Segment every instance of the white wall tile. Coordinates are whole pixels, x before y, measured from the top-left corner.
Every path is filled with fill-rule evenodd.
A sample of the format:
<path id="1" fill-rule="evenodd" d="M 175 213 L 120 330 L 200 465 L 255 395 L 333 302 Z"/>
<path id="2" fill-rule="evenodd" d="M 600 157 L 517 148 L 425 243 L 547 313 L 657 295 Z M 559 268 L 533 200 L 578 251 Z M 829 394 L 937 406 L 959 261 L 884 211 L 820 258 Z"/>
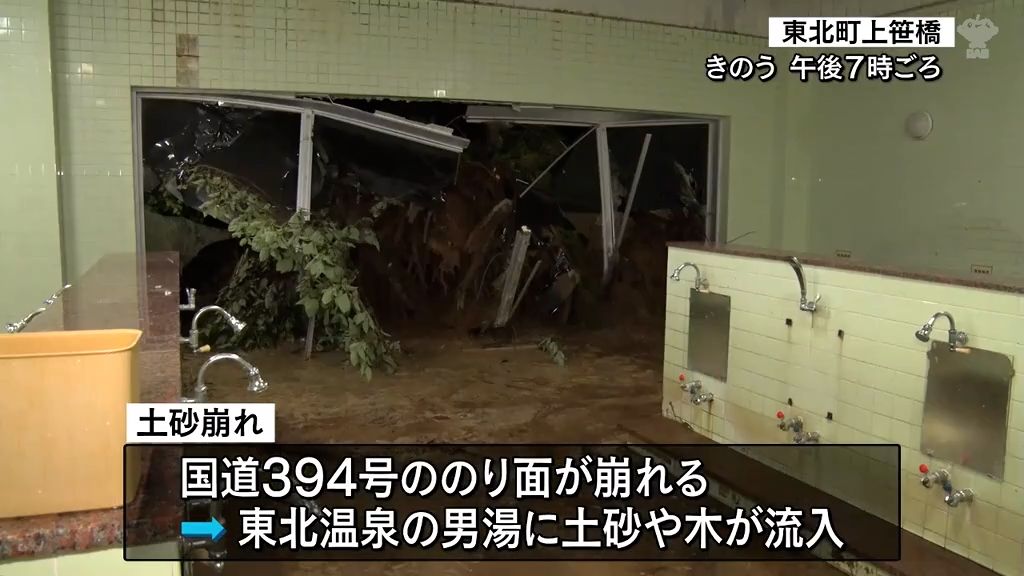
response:
<path id="1" fill-rule="evenodd" d="M 703 433 L 734 442 L 788 442 L 792 436 L 776 428 L 775 412 L 804 418 L 806 429 L 819 432 L 826 443 L 892 443 L 901 445 L 904 527 L 1002 574 L 1015 574 L 1021 566 L 1022 536 L 1010 536 L 1024 524 L 1024 403 L 1016 377 L 1012 385 L 1005 478 L 999 481 L 920 453 L 929 346 L 916 340 L 913 333 L 936 311 L 949 310 L 960 328 L 968 331 L 971 345 L 1002 353 L 1014 360 L 1024 349 L 1017 332 L 1024 336 L 1024 314 L 1018 303 L 1024 297 L 829 268 L 805 267 L 810 291 L 821 291 L 826 308 L 812 315 L 797 310 L 798 289 L 794 275 L 786 263 L 671 247 L 670 262 L 697 261 L 711 282 L 711 291 L 729 296 L 732 300 L 728 383 L 698 376 L 716 398 L 711 407 L 688 412 L 694 426 Z M 977 494 L 974 503 L 951 508 L 944 503 L 942 489 L 924 489 L 919 482 L 918 465 L 950 469 L 955 487 L 969 487 Z M 688 312 L 688 299 L 669 295 L 673 308 L 667 323 L 666 350 L 675 356 L 666 359 L 666 383 L 687 361 L 683 352 L 687 335 L 676 331 Z M 862 496 L 863 488 L 843 485 L 820 468 L 798 472 L 816 482 L 824 482 L 853 502 Z M 933 334 L 940 342 L 949 328 L 939 319 Z"/>

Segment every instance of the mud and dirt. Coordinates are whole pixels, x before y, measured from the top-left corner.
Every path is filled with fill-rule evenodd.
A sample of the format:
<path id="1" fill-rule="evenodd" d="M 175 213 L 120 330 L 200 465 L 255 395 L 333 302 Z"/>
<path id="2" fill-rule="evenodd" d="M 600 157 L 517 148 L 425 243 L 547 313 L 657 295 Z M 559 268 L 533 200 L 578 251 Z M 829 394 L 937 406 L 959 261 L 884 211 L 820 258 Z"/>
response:
<path id="1" fill-rule="evenodd" d="M 209 402 L 255 401 L 277 404 L 277 440 L 290 443 L 619 443 L 631 440 L 620 423 L 642 417 L 660 418 L 662 331 L 633 325 L 612 330 L 564 331 L 554 336 L 567 358 L 561 367 L 535 345 L 545 334 L 521 334 L 501 341 L 460 337 L 456 333 L 400 334 L 406 352 L 395 375 L 378 374 L 369 382 L 348 366 L 346 357 L 339 353 L 320 353 L 305 362 L 298 347 L 245 353 L 271 383 L 269 390 L 257 399 L 245 391 L 245 377 L 235 366 L 218 364 L 208 370 Z M 471 575 L 660 576 L 695 574 L 718 576 L 833 576 L 839 572 L 821 563 L 690 562 L 658 563 L 616 562 L 501 563 L 495 562 L 227 563 L 223 573 L 262 576 L 467 576 Z M 202 360 L 185 356 L 185 382 L 190 382 Z M 195 574 L 213 574 L 200 567 Z"/>

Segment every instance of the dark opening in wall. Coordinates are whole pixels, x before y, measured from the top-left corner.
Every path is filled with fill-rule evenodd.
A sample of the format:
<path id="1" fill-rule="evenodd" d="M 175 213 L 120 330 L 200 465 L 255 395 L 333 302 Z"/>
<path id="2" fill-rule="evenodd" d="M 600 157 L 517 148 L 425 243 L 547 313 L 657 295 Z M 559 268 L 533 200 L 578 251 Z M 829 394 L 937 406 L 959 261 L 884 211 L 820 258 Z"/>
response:
<path id="1" fill-rule="evenodd" d="M 493 321 L 517 232 L 524 226 L 532 232 L 518 283 L 523 296 L 514 316 L 516 322 L 604 324 L 626 322 L 662 323 L 667 241 L 704 240 L 708 174 L 708 126 L 694 125 L 607 128 L 617 232 L 625 212 L 645 136 L 651 135 L 611 286 L 602 284 L 603 254 L 597 134 L 588 127 L 466 122 L 464 104 L 335 99 L 330 101 L 369 112 L 378 111 L 448 128 L 470 143 L 461 155 L 324 117 L 313 123 L 310 210 L 345 226 L 371 217 L 377 245 L 359 245 L 353 252 L 361 293 L 385 327 L 417 324 L 472 329 Z M 182 252 L 186 284 L 203 286 L 200 303 L 222 300 L 236 263 L 247 249 L 226 233 L 224 224 L 198 211 L 206 197 L 179 182 L 183 168 L 201 165 L 215 169 L 276 208 L 284 220 L 297 209 L 300 114 L 168 100 L 143 101 L 142 144 L 147 212 L 147 242 Z"/>

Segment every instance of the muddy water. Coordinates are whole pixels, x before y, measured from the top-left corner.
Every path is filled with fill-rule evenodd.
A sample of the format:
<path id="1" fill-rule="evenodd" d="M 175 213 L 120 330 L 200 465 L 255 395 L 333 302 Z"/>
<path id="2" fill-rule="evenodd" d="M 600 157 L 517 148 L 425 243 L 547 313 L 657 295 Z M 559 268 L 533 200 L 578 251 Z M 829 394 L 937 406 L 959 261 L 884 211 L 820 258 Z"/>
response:
<path id="1" fill-rule="evenodd" d="M 277 441 L 301 443 L 362 443 L 385 442 L 422 443 L 516 442 L 617 443 L 628 439 L 617 423 L 646 415 L 660 418 L 661 333 L 634 330 L 570 335 L 559 340 L 568 360 L 562 368 L 534 345 L 540 338 L 520 338 L 518 342 L 494 343 L 450 337 L 408 337 L 402 341 L 406 352 L 397 373 L 365 381 L 348 366 L 345 354 L 317 353 L 308 363 L 297 350 L 283 349 L 245 353 L 270 382 L 270 388 L 257 401 L 277 403 Z M 224 575 L 281 576 L 459 576 L 470 575 L 663 576 L 686 574 L 775 576 L 832 576 L 839 573 L 825 565 L 805 563 L 695 562 L 655 563 L 606 562 L 512 563 L 437 562 L 419 563 L 227 563 Z M 245 390 L 245 379 L 236 366 L 222 364 L 211 367 L 208 373 L 209 401 L 255 401 Z M 185 360 L 186 379 L 196 372 L 196 361 Z M 214 574 L 201 568 L 195 574 Z"/>

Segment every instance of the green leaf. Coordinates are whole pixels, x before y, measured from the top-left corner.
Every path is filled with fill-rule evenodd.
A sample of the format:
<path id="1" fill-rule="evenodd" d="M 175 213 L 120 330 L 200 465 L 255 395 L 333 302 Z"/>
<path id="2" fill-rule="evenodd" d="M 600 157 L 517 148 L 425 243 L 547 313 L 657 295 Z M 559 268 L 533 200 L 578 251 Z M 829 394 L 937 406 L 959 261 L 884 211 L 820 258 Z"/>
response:
<path id="1" fill-rule="evenodd" d="M 373 370 L 381 366 L 390 372 L 396 364 L 392 354 L 400 352 L 400 347 L 378 325 L 372 313 L 361 301 L 357 282 L 358 272 L 350 251 L 357 245 L 371 245 L 379 249 L 379 241 L 373 229 L 374 219 L 364 218 L 347 225 L 339 225 L 324 210 L 313 213 L 308 221 L 292 212 L 282 219 L 276 209 L 225 172 L 200 164 L 176 182 L 181 190 L 186 186 L 205 190 L 207 197 L 200 211 L 228 222 L 228 232 L 246 249 L 227 286 L 220 291 L 218 298 L 251 315 L 250 327 L 237 341 L 241 347 L 274 346 L 301 324 L 298 305 L 309 315 L 316 315 L 319 329 L 315 349 L 335 348 L 348 350 L 350 361 L 367 380 L 372 377 Z M 221 344 L 228 342 L 229 331 L 217 322 L 203 328 L 209 342 Z M 174 210 L 173 194 L 168 194 L 155 205 L 167 210 Z M 390 205 L 385 201 L 374 207 L 375 215 Z"/>
<path id="2" fill-rule="evenodd" d="M 321 298 L 321 304 L 326 305 L 334 298 L 335 292 L 335 287 L 327 287 L 323 292 Z"/>
<path id="3" fill-rule="evenodd" d="M 314 298 L 304 298 L 301 303 L 305 310 L 308 317 L 312 317 L 316 314 L 319 309 L 319 301 Z"/>
<path id="4" fill-rule="evenodd" d="M 294 267 L 294 262 L 290 259 L 286 258 L 282 259 L 276 261 L 276 271 L 280 273 L 284 273 L 292 271 Z"/>
<path id="5" fill-rule="evenodd" d="M 335 297 L 335 301 L 338 307 L 343 314 L 347 315 L 351 310 L 351 302 L 349 297 L 346 293 L 339 291 Z"/>
<path id="6" fill-rule="evenodd" d="M 322 260 L 316 259 L 309 265 L 308 269 L 310 273 L 314 278 L 322 275 L 324 271 L 324 266 Z"/>

